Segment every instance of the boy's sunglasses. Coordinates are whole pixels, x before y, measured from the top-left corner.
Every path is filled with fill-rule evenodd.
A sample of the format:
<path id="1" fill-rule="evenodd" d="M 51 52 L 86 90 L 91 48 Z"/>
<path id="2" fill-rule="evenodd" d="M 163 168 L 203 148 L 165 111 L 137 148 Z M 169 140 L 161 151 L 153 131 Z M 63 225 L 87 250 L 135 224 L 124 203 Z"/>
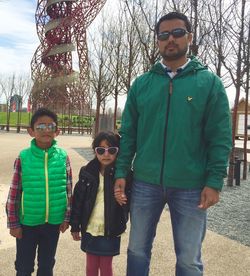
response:
<path id="1" fill-rule="evenodd" d="M 56 124 L 55 123 L 51 123 L 46 125 L 45 123 L 40 123 L 42 124 L 38 124 L 35 128 L 37 131 L 42 132 L 47 130 L 51 132 L 55 132 L 57 127 L 56 128 Z"/>
<path id="2" fill-rule="evenodd" d="M 171 34 L 174 38 L 179 38 L 184 36 L 184 35 L 188 33 L 189 32 L 184 29 L 180 28 L 176 28 L 176 29 L 171 30 L 173 31 L 169 31 L 163 32 L 158 34 L 157 38 L 159 39 L 157 40 L 163 41 L 168 40 Z"/>
<path id="3" fill-rule="evenodd" d="M 102 155 L 106 152 L 107 152 L 112 155 L 116 154 L 118 151 L 119 150 L 118 147 L 110 147 L 106 148 L 102 147 L 96 147 L 95 150 L 96 154 L 101 155 Z"/>

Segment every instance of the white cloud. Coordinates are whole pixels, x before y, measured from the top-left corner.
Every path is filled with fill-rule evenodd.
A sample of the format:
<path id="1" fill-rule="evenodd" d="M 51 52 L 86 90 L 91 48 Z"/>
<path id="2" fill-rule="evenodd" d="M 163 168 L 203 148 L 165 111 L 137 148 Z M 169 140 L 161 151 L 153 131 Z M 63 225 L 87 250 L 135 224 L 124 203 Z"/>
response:
<path id="1" fill-rule="evenodd" d="M 0 54 L 1 58 L 0 69 L 0 73 L 6 74 L 17 73 L 25 73 L 30 72 L 30 64 L 33 54 L 33 52 L 36 47 L 37 46 L 33 45 L 33 49 L 29 50 L 23 48 L 24 44 L 22 47 L 13 49 L 10 48 L 0 47 Z"/>
<path id="2" fill-rule="evenodd" d="M 36 0 L 12 0 L 0 2 L 0 58 L 1 56 L 0 71 L 2 73 L 10 73 L 20 71 L 25 72 L 29 72 L 30 68 L 30 63 L 33 55 L 38 45 L 38 38 L 36 32 L 35 20 L 34 20 L 36 5 Z"/>

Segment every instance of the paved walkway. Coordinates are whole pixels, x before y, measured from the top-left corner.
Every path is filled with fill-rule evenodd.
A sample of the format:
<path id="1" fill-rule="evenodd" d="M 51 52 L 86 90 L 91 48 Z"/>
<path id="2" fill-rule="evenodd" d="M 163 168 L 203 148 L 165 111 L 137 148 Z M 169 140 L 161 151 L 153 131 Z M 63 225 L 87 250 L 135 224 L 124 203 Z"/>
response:
<path id="1" fill-rule="evenodd" d="M 14 267 L 15 253 L 15 240 L 9 236 L 6 226 L 6 220 L 4 207 L 11 178 L 13 165 L 14 160 L 20 150 L 29 145 L 30 137 L 26 134 L 20 134 L 0 132 L 0 236 L 0 276 L 11 276 L 15 275 Z M 203 249 L 203 258 L 206 276 L 250 276 L 250 248 L 239 243 L 219 235 L 208 230 Z M 173 246 L 169 216 L 168 212 L 164 211 L 159 224 L 152 254 L 151 271 L 150 276 L 174 276 L 174 271 L 175 257 L 173 251 Z M 81 276 L 85 275 L 85 257 L 79 248 L 79 242 L 74 242 L 71 237 L 68 231 L 60 237 L 56 259 L 57 259 L 54 271 L 54 276 Z M 74 182 L 76 181 L 80 167 L 86 163 L 90 153 L 89 149 L 92 139 L 88 136 L 70 136 L 64 135 L 57 138 L 59 145 L 65 148 L 70 156 L 73 170 Z M 128 233 L 124 233 L 122 241 L 121 254 L 114 258 L 114 276 L 124 276 L 126 264 L 126 248 L 128 240 Z"/>

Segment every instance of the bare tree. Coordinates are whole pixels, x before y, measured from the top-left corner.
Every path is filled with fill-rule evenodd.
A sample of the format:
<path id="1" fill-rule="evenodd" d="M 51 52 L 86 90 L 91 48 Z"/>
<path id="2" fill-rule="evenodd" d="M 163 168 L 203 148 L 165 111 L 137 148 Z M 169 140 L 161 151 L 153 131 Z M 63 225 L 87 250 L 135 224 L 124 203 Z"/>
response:
<path id="1" fill-rule="evenodd" d="M 114 100 L 114 130 L 116 127 L 116 122 L 118 103 L 118 97 L 127 93 L 130 87 L 132 78 L 136 75 L 136 71 L 138 70 L 138 66 L 137 62 L 140 50 L 140 44 L 137 38 L 137 33 L 134 24 L 133 24 L 130 16 L 128 15 L 127 8 L 120 5 L 119 12 L 117 16 L 110 21 L 107 27 L 107 31 L 109 40 L 110 54 L 110 65 L 109 69 L 113 77 L 114 83 L 112 93 Z"/>
<path id="2" fill-rule="evenodd" d="M 250 11 L 248 14 L 248 24 L 246 25 L 247 33 L 247 38 L 243 48 L 244 49 L 243 53 L 243 57 L 245 72 L 246 72 L 245 76 L 245 83 L 243 83 L 243 85 L 245 92 L 245 97 L 246 101 L 245 106 L 245 110 L 244 129 L 244 145 L 243 147 L 244 151 L 244 155 L 243 174 L 243 179 L 247 179 L 247 151 L 248 131 L 248 121 L 249 117 L 248 112 L 249 96 L 250 82 Z"/>
<path id="3" fill-rule="evenodd" d="M 155 25 L 157 21 L 159 13 L 159 0 L 155 0 L 152 4 L 152 1 L 132 1 L 124 0 L 124 2 L 130 15 L 133 24 L 134 24 L 141 47 L 141 54 L 140 58 L 142 67 L 141 72 L 148 71 L 151 66 L 159 59 L 159 51 L 157 46 L 155 30 Z"/>
<path id="4" fill-rule="evenodd" d="M 0 84 L 2 92 L 5 97 L 6 103 L 6 130 L 9 131 L 10 125 L 10 120 L 11 104 L 10 106 L 12 96 L 14 95 L 15 89 L 15 81 L 16 77 L 14 73 L 13 74 L 12 76 L 6 76 L 1 78 L 0 80 Z"/>
<path id="5" fill-rule="evenodd" d="M 201 45 L 203 50 L 200 54 L 201 59 L 221 78 L 226 88 L 230 87 L 233 83 L 229 72 L 225 69 L 223 61 L 229 62 L 232 51 L 232 46 L 229 38 L 231 34 L 230 28 L 228 24 L 233 21 L 232 9 L 235 8 L 235 4 L 227 1 L 221 0 L 209 0 L 206 5 L 207 17 L 202 20 L 205 21 L 203 34 L 200 40 Z"/>
<path id="6" fill-rule="evenodd" d="M 116 129 L 116 115 L 118 103 L 118 96 L 124 94 L 124 87 L 121 78 L 123 74 L 122 59 L 125 53 L 124 43 L 124 24 L 123 17 L 122 13 L 119 13 L 115 21 L 112 20 L 109 24 L 107 28 L 108 46 L 111 54 L 109 57 L 110 60 L 109 65 L 110 65 L 109 69 L 114 81 L 113 86 L 112 95 L 114 99 L 114 117 L 113 128 Z M 106 106 L 106 101 L 103 102 L 104 106 Z"/>
<path id="7" fill-rule="evenodd" d="M 92 115 L 94 100 L 95 94 L 94 90 L 90 89 L 89 89 L 88 93 L 85 95 L 85 99 L 86 103 L 87 104 L 89 108 L 88 112 L 88 116 L 89 120 L 92 120 Z"/>
<path id="8" fill-rule="evenodd" d="M 0 100 L 2 98 L 3 92 L 2 86 L 0 86 Z"/>
<path id="9" fill-rule="evenodd" d="M 100 115 L 101 102 L 102 103 L 106 97 L 110 95 L 113 88 L 113 77 L 109 69 L 110 65 L 109 61 L 110 61 L 109 57 L 111 53 L 110 54 L 110 49 L 108 46 L 108 40 L 107 35 L 105 31 L 105 27 L 106 23 L 103 17 L 102 25 L 100 29 L 99 28 L 100 33 L 100 37 L 101 41 L 98 42 L 92 38 L 93 51 L 90 54 L 90 85 L 91 89 L 95 92 L 96 98 L 96 108 L 95 125 L 94 134 L 98 133 L 99 129 Z M 97 47 L 98 44 L 98 49 Z"/>
<path id="10" fill-rule="evenodd" d="M 232 186 L 233 184 L 234 171 L 235 151 L 235 144 L 236 124 L 238 108 L 239 99 L 242 85 L 243 73 L 242 50 L 243 43 L 244 39 L 244 30 L 246 22 L 245 23 L 246 0 L 240 0 L 240 10 L 237 1 L 234 2 L 235 6 L 232 12 L 235 18 L 235 26 L 231 26 L 230 31 L 230 35 L 229 39 L 232 47 L 232 51 L 233 55 L 227 60 L 222 60 L 223 64 L 228 71 L 232 79 L 236 92 L 233 111 L 232 124 L 232 131 L 233 147 L 230 156 L 230 161 L 228 177 L 228 186 Z M 236 68 L 232 65 L 231 60 L 235 60 Z M 237 39 L 237 43 L 235 43 Z"/>
<path id="11" fill-rule="evenodd" d="M 131 85 L 132 80 L 138 75 L 138 74 L 140 66 L 139 62 L 140 44 L 139 40 L 137 39 L 137 35 L 136 28 L 131 19 L 127 11 L 127 9 L 125 9 L 125 26 L 124 47 L 124 51 L 125 49 L 122 59 L 122 64 L 123 72 L 121 76 L 121 79 L 125 87 L 126 91 L 127 94 L 129 90 Z"/>
<path id="12" fill-rule="evenodd" d="M 17 132 L 20 132 L 21 119 L 22 115 L 22 110 L 23 104 L 29 97 L 31 93 L 32 85 L 32 80 L 26 75 L 27 76 L 21 75 L 19 75 L 16 80 L 15 90 L 15 94 L 19 96 L 20 100 L 20 102 L 17 110 L 18 114 L 17 119 Z"/>

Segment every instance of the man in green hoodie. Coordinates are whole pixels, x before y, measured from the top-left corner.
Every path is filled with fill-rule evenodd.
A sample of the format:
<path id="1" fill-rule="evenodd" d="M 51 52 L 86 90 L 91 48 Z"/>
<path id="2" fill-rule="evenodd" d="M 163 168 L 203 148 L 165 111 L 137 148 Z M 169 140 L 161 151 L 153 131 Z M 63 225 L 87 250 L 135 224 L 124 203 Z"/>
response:
<path id="1" fill-rule="evenodd" d="M 149 274 L 152 244 L 156 233 L 156 228 L 166 202 L 170 212 L 176 257 L 176 276 L 198 276 L 203 275 L 203 265 L 201 259 L 201 248 L 206 230 L 206 209 L 219 202 L 219 193 L 223 185 L 223 179 L 226 175 L 228 157 L 231 147 L 231 128 L 230 113 L 227 96 L 221 80 L 211 72 L 194 57 L 187 57 L 188 48 L 192 40 L 191 24 L 185 15 L 177 12 L 171 12 L 160 19 L 156 26 L 157 41 L 162 61 L 157 63 L 147 72 L 135 80 L 129 92 L 122 119 L 120 152 L 117 161 L 116 168 L 115 196 L 119 204 L 123 205 L 127 201 L 124 193 L 125 179 L 133 161 L 134 179 L 131 197 L 131 226 L 128 250 L 127 271 L 127 276 L 144 276 Z"/>

